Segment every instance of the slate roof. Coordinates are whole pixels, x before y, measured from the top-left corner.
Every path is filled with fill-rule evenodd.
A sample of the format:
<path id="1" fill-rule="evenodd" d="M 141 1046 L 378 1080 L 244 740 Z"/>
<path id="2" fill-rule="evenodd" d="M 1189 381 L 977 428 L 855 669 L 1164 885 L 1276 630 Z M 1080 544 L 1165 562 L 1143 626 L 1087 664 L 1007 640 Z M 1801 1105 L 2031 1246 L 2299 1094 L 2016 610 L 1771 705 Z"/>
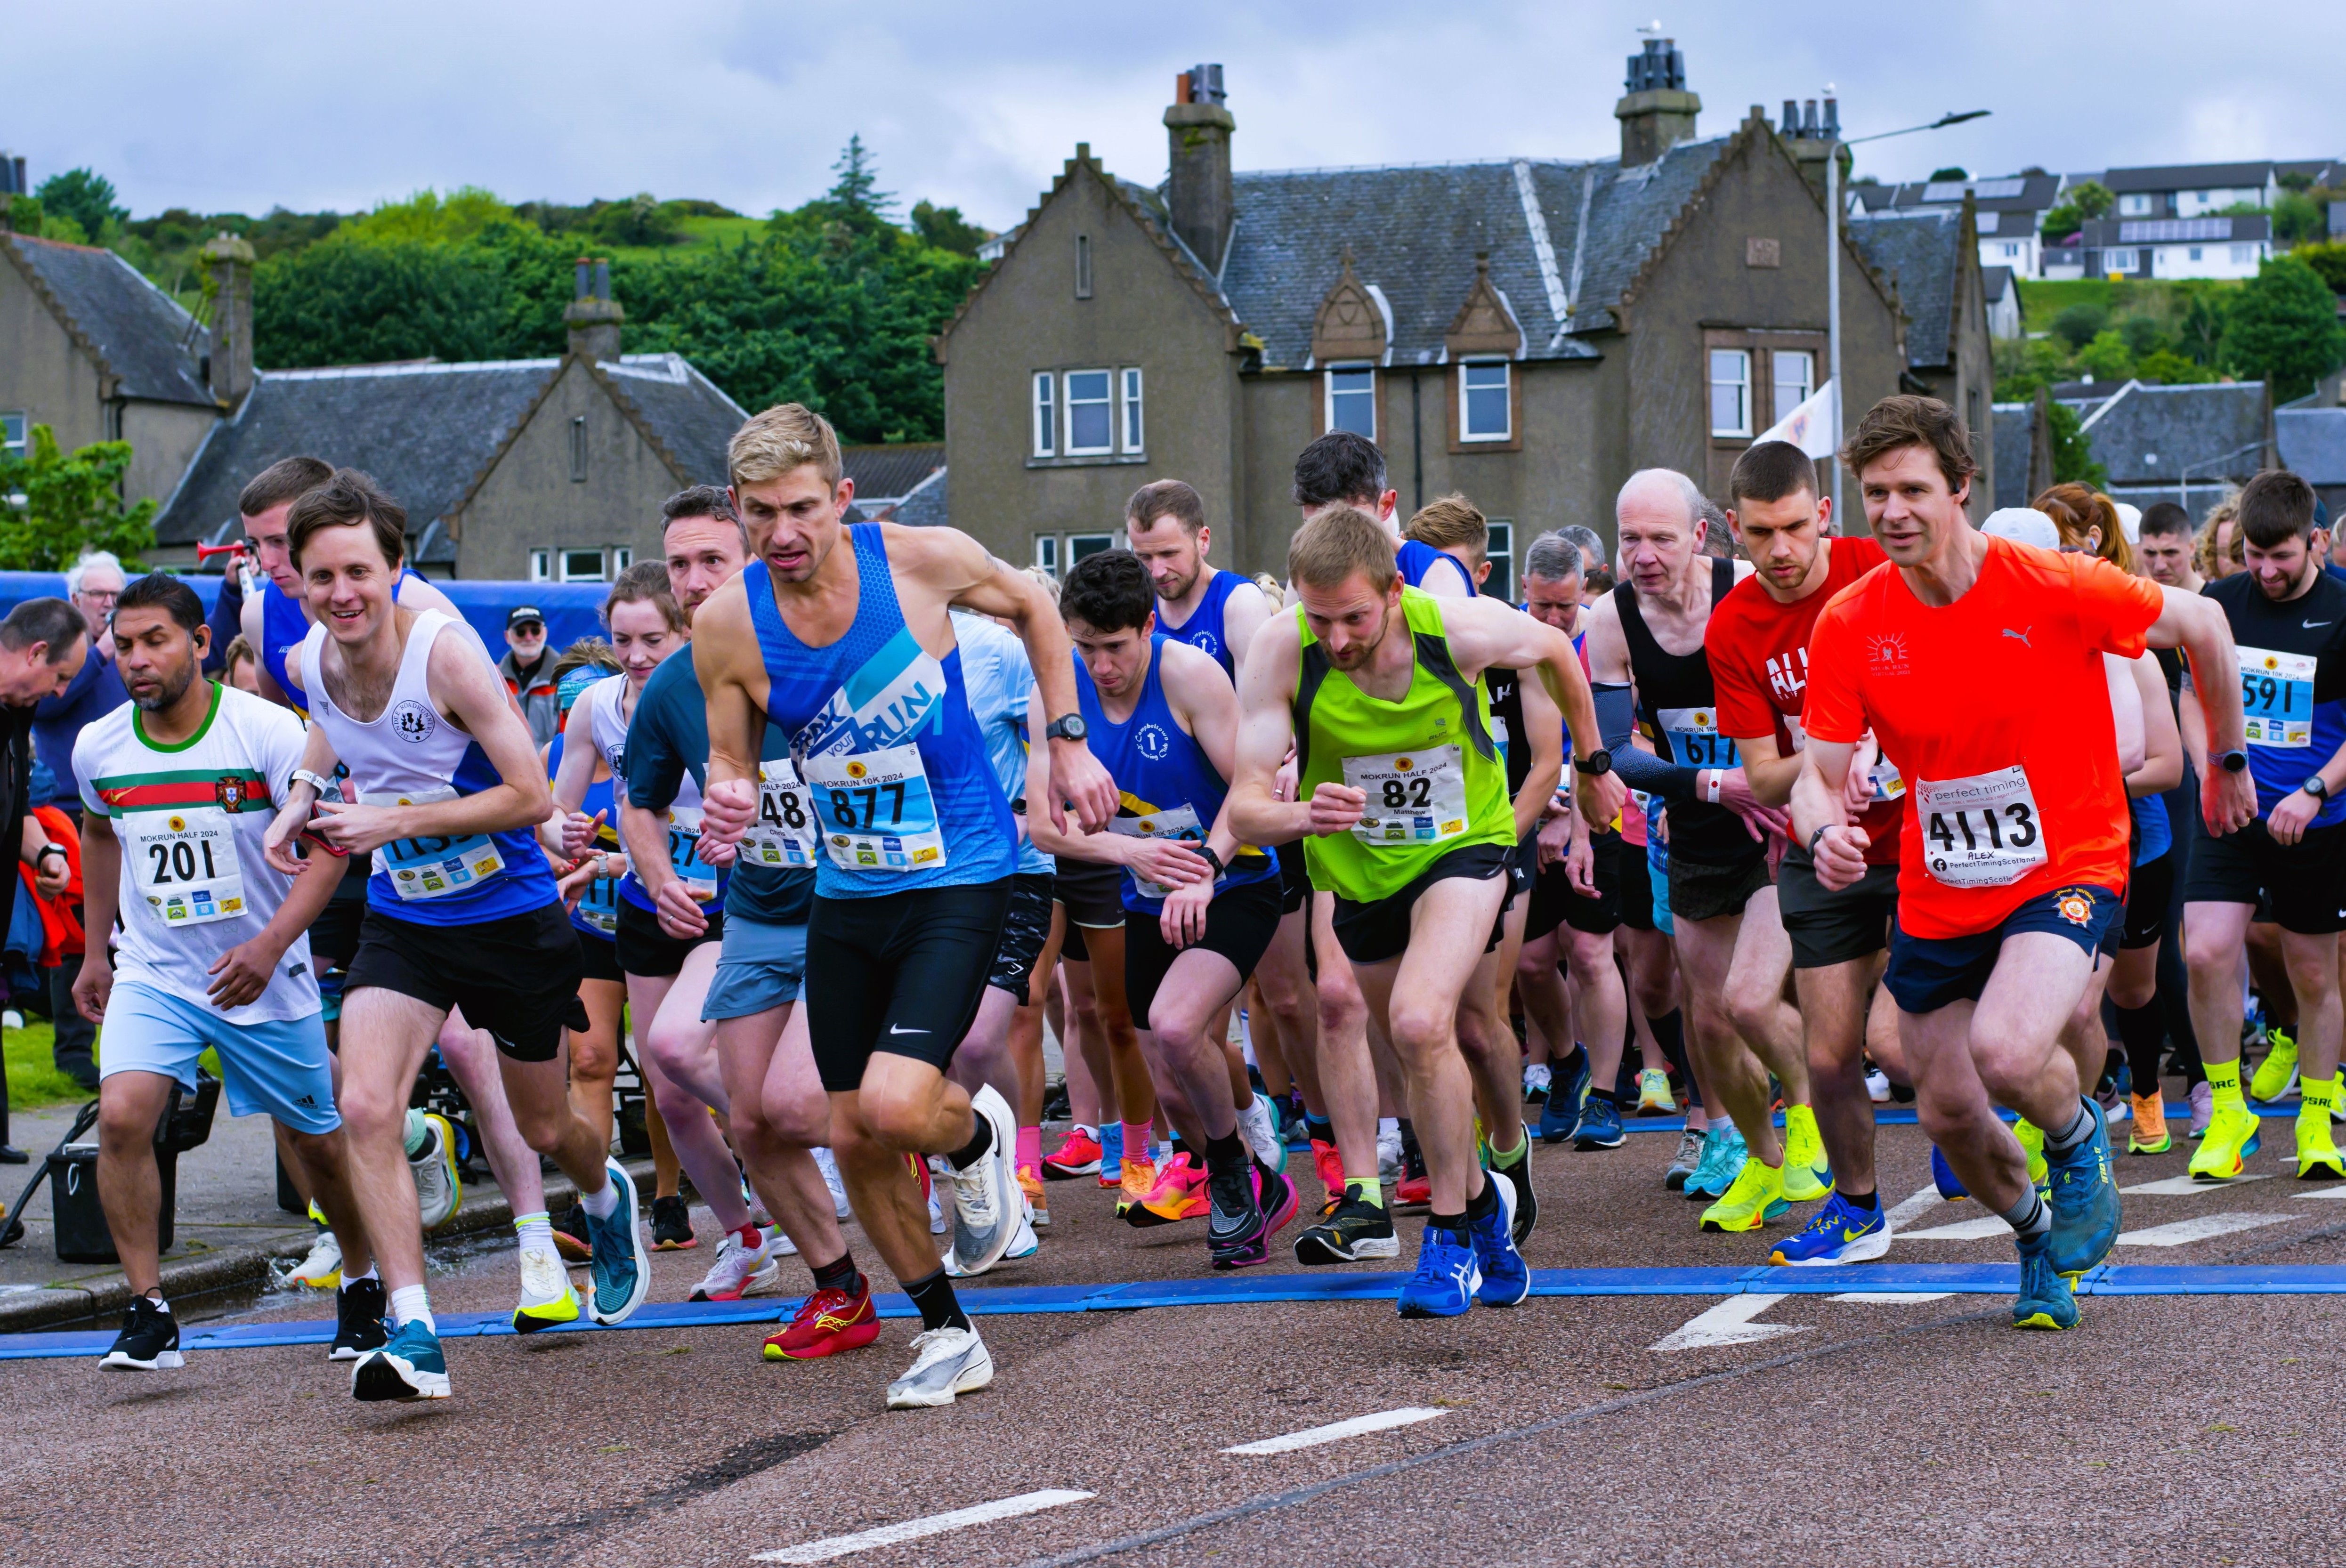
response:
<path id="1" fill-rule="evenodd" d="M 1875 269 L 1895 282 L 1900 300 L 1912 323 L 1908 338 L 1910 365 L 1918 368 L 1953 365 L 1956 352 L 1953 328 L 1956 318 L 1954 292 L 1961 276 L 1962 209 L 1933 207 L 1851 218 L 1847 223 L 1853 240 Z"/>
<path id="2" fill-rule="evenodd" d="M 118 379 L 120 395 L 141 400 L 218 406 L 201 372 L 210 346 L 208 332 L 120 256 L 104 249 L 10 234 L 0 240 L 43 287 Z"/>
<path id="3" fill-rule="evenodd" d="M 2317 486 L 2346 486 L 2346 407 L 2310 409 L 2284 408 L 2276 411 L 2275 419 L 2281 463 Z"/>
<path id="4" fill-rule="evenodd" d="M 680 354 L 623 355 L 619 361 L 598 361 L 597 367 L 625 394 L 661 444 L 694 484 L 725 484 L 730 480 L 727 451 L 731 437 L 749 418 L 745 412 Z"/>
<path id="5" fill-rule="evenodd" d="M 2026 220 L 2023 226 L 2007 228 L 2005 233 L 2024 232 L 2034 226 L 2035 216 L 2055 204 L 2061 178 L 2045 174 L 1985 178 L 1961 181 L 1922 181 L 1884 185 L 1872 181 L 1855 181 L 1848 188 L 1851 197 L 1871 212 L 1929 206 L 1958 207 L 1966 189 L 1974 196 L 1983 234 L 1990 230 L 1989 214 L 2013 214 Z"/>
<path id="6" fill-rule="evenodd" d="M 910 526 L 950 526 L 948 497 L 948 470 L 941 464 L 885 514 L 888 520 Z"/>
<path id="7" fill-rule="evenodd" d="M 2096 460 L 2104 465 L 2113 485 L 2173 485 L 2186 476 L 2195 485 L 2249 476 L 2263 466 L 2268 429 L 2265 382 L 2256 382 L 2158 386 L 2129 382 L 2086 413 L 2083 426 Z"/>
<path id="8" fill-rule="evenodd" d="M 2101 177 L 2101 182 L 2115 193 L 2259 187 L 2264 186 L 2276 165 L 2269 161 L 2177 166 L 2157 166 L 2107 169 Z"/>
<path id="9" fill-rule="evenodd" d="M 1993 403 L 1992 408 L 1993 450 L 2002 456 L 1995 465 L 1994 506 L 1998 508 L 2025 506 L 2030 499 L 2027 489 L 2034 408 L 2033 402 Z"/>
<path id="10" fill-rule="evenodd" d="M 2035 210 L 2013 209 L 1996 211 L 1982 209 L 1977 215 L 1978 232 L 1983 239 L 2005 238 L 2025 238 L 2037 232 L 2042 214 Z"/>
<path id="11" fill-rule="evenodd" d="M 1984 267 L 1982 270 L 1983 294 L 1987 303 L 1993 305 L 2003 299 L 2007 290 L 2014 286 L 2014 271 L 2010 266 L 2000 266 Z"/>
<path id="12" fill-rule="evenodd" d="M 869 511 L 874 504 L 903 499 L 945 465 L 945 447 L 942 442 L 878 445 L 853 445 L 842 447 L 844 475 L 854 481 L 858 503 Z"/>

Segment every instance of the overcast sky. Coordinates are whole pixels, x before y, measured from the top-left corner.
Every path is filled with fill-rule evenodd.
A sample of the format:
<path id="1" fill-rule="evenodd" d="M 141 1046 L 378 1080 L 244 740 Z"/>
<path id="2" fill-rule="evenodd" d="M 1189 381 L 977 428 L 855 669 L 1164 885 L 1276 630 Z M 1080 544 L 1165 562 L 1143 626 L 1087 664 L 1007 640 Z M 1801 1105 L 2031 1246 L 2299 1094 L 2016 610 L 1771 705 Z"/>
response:
<path id="1" fill-rule="evenodd" d="M 410 0 L 369 6 L 234 0 L 76 3 L 10 6 L 0 147 L 27 158 L 33 179 L 85 163 L 109 177 L 132 211 L 359 209 L 426 187 L 485 186 L 509 199 L 576 200 L 648 190 L 761 213 L 819 194 L 848 135 L 861 133 L 891 191 L 954 206 L 994 229 L 1017 222 L 1080 139 L 1124 177 L 1153 184 L 1167 168 L 1161 116 L 1178 70 L 1201 60 L 1225 65 L 1239 168 L 1607 154 L 1618 147 L 1611 107 L 1652 5 L 1533 0 L 1154 6 L 882 0 L 849 5 L 592 0 Z M 1953 109 L 1993 108 L 1989 120 L 1860 150 L 1860 171 L 1908 178 L 1954 164 L 1974 172 L 2346 154 L 2346 5 L 2326 0 L 2233 8 L 2184 0 L 1983 0 L 1933 6 L 1810 1 L 1808 5 L 1677 4 L 1659 13 L 1703 101 L 1702 134 L 1726 131 L 1749 107 L 1838 85 L 1848 134 L 1899 128 Z"/>

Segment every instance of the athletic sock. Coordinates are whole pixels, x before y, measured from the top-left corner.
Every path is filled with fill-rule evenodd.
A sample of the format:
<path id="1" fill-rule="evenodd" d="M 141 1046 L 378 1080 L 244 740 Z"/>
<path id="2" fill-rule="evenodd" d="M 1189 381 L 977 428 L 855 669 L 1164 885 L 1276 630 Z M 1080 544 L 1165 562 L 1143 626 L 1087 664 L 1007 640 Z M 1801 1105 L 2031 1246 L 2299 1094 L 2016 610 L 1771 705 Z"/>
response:
<path id="1" fill-rule="evenodd" d="M 405 1114 L 403 1135 L 404 1150 L 407 1157 L 412 1160 L 429 1140 L 429 1129 L 423 1114 L 420 1109 L 410 1107 Z"/>
<path id="2" fill-rule="evenodd" d="M 764 1230 L 753 1221 L 750 1221 L 731 1233 L 743 1251 L 756 1253 L 764 1244 Z"/>
<path id="3" fill-rule="evenodd" d="M 1347 1177 L 1345 1183 L 1345 1196 L 1348 1200 L 1361 1202 L 1380 1209 L 1385 1208 L 1385 1200 L 1381 1178 L 1373 1177 Z"/>
<path id="4" fill-rule="evenodd" d="M 1522 1136 L 1512 1149 L 1502 1151 L 1494 1146 L 1490 1152 L 1490 1164 L 1493 1169 L 1512 1170 L 1523 1163 L 1527 1157 L 1529 1140 L 1527 1136 Z"/>
<path id="5" fill-rule="evenodd" d="M 1147 1160 L 1149 1156 L 1151 1126 L 1148 1122 L 1137 1123 L 1121 1122 L 1121 1157 L 1129 1160 Z"/>
<path id="6" fill-rule="evenodd" d="M 2133 1093 L 2140 1096 L 2159 1094 L 2159 1054 L 2165 1033 L 2165 1013 L 2156 998 L 2151 1003 L 2137 1008 L 2115 1007 L 2118 1033 L 2129 1065 Z"/>
<path id="7" fill-rule="evenodd" d="M 2339 1074 L 2334 1072 L 2329 1076 L 2320 1080 L 2300 1075 L 2300 1113 L 2318 1112 L 2326 1118 L 2337 1106 L 2341 1080 Z"/>
<path id="8" fill-rule="evenodd" d="M 2047 1130 L 2045 1138 L 2045 1147 L 2048 1155 L 2062 1156 L 2069 1153 L 2086 1143 L 2092 1135 L 2095 1125 L 2093 1110 L 2089 1103 L 2081 1098 L 2071 1120 L 2057 1132 Z"/>
<path id="9" fill-rule="evenodd" d="M 1619 1101 L 1616 1092 L 1610 1089 L 1599 1089 L 1592 1085 L 1587 1091 L 1586 1096 L 1587 1100 L 1599 1101 L 1618 1107 Z"/>
<path id="10" fill-rule="evenodd" d="M 2239 1062 L 2237 1057 L 2229 1062 L 2203 1062 L 2206 1079 L 2211 1088 L 2217 1106 L 2245 1110 L 2245 1102 L 2240 1081 Z"/>
<path id="11" fill-rule="evenodd" d="M 1041 1151 L 1042 1127 L 1038 1125 L 1020 1125 L 1017 1131 L 1016 1166 L 1021 1172 L 1038 1173 L 1042 1156 Z"/>
<path id="12" fill-rule="evenodd" d="M 436 1323 L 430 1309 L 426 1288 L 421 1284 L 395 1288 L 389 1295 L 389 1307 L 396 1328 L 403 1329 L 412 1322 L 420 1321 L 428 1331 L 436 1335 Z"/>
<path id="13" fill-rule="evenodd" d="M 1861 1195 L 1836 1187 L 1838 1192 L 1848 1207 L 1865 1212 L 1873 1212 L 1880 1208 L 1878 1192 L 1871 1191 Z"/>
<path id="14" fill-rule="evenodd" d="M 844 1253 L 830 1265 L 810 1266 L 815 1290 L 836 1289 L 851 1297 L 860 1295 L 865 1287 L 862 1278 L 853 1263 L 852 1253 Z"/>
<path id="15" fill-rule="evenodd" d="M 952 1282 L 941 1267 L 922 1278 L 905 1283 L 904 1290 L 922 1314 L 924 1330 L 933 1330 L 949 1327 L 969 1329 L 974 1327 L 958 1304 Z"/>
<path id="16" fill-rule="evenodd" d="M 2051 1222 L 2050 1209 L 2032 1186 L 2024 1199 L 2002 1216 L 2013 1227 L 2016 1235 L 2022 1238 L 2035 1237 L 2048 1233 Z"/>
<path id="17" fill-rule="evenodd" d="M 1316 1143 L 1334 1144 L 1334 1137 L 1331 1120 L 1326 1118 L 1311 1116 L 1308 1112 L 1303 1119 L 1309 1139 Z"/>
<path id="18" fill-rule="evenodd" d="M 992 1146 L 994 1139 L 989 1118 L 983 1115 L 974 1115 L 974 1132 L 967 1143 L 946 1156 L 955 1171 L 965 1170 L 986 1155 Z"/>
<path id="19" fill-rule="evenodd" d="M 1429 1217 L 1429 1228 L 1447 1231 L 1454 1243 L 1461 1246 L 1469 1245 L 1468 1221 L 1464 1214 L 1447 1216 L 1433 1214 Z"/>
<path id="20" fill-rule="evenodd" d="M 1500 1204 L 1496 1186 L 1487 1178 L 1482 1184 L 1481 1192 L 1467 1200 L 1465 1213 L 1469 1223 L 1484 1220 L 1499 1211 Z"/>
<path id="21" fill-rule="evenodd" d="M 340 1288 L 346 1291 L 353 1285 L 361 1282 L 375 1280 L 379 1278 L 377 1266 L 371 1264 L 369 1269 L 362 1275 L 354 1276 L 345 1272 Z"/>
<path id="22" fill-rule="evenodd" d="M 618 1192 L 616 1183 L 607 1179 L 597 1191 L 578 1193 L 576 1200 L 591 1218 L 598 1220 L 609 1218 L 618 1208 Z"/>
<path id="23" fill-rule="evenodd" d="M 521 1251 L 556 1252 L 548 1211 L 542 1211 L 517 1216 L 512 1224 L 518 1236 Z"/>
<path id="24" fill-rule="evenodd" d="M 1218 1176 L 1243 1172 L 1249 1153 L 1242 1138 L 1237 1132 L 1226 1136 L 1208 1139 L 1205 1151 L 1206 1164 L 1209 1174 Z"/>

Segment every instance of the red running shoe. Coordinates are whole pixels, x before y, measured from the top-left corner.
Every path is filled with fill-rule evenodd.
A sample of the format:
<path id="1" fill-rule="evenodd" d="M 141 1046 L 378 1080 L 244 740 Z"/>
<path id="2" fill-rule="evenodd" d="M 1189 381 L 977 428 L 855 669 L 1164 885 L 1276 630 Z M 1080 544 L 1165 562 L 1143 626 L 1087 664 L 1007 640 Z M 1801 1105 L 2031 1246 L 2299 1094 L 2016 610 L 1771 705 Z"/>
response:
<path id="1" fill-rule="evenodd" d="M 768 1360 L 816 1359 L 870 1345 L 880 1335 L 880 1325 L 868 1278 L 854 1297 L 837 1289 L 819 1290 L 808 1297 L 788 1325 L 764 1340 L 763 1356 Z"/>
<path id="2" fill-rule="evenodd" d="M 1059 1148 L 1042 1160 L 1042 1174 L 1048 1180 L 1066 1180 L 1095 1174 L 1100 1171 L 1103 1150 L 1094 1130 L 1079 1125 L 1073 1129 Z"/>

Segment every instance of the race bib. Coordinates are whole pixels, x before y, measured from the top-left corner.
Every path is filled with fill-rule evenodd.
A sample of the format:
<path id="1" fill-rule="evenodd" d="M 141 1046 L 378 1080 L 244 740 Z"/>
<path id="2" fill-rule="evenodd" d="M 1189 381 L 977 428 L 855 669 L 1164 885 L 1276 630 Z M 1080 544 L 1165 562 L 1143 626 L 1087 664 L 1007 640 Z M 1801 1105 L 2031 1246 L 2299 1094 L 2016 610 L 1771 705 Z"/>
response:
<path id="1" fill-rule="evenodd" d="M 815 863 L 817 830 L 814 809 L 794 767 L 788 759 L 776 759 L 760 764 L 757 818 L 742 838 L 741 854 L 750 863 L 786 869 L 811 869 Z"/>
<path id="2" fill-rule="evenodd" d="M 1673 758 L 1680 766 L 1716 769 L 1733 769 L 1740 764 L 1735 741 L 1719 733 L 1716 708 L 1688 708 L 1658 710 L 1657 718 L 1671 747 Z"/>
<path id="3" fill-rule="evenodd" d="M 696 903 L 709 904 L 718 897 L 719 871 L 699 856 L 703 812 L 700 807 L 673 806 L 668 814 L 667 826 L 670 863 L 674 872 Z"/>
<path id="4" fill-rule="evenodd" d="M 135 885 L 157 917 L 168 925 L 193 925 L 236 917 L 247 912 L 239 855 L 229 812 L 215 807 L 127 813 L 117 820 L 130 841 L 128 852 Z"/>
<path id="5" fill-rule="evenodd" d="M 1343 783 L 1366 794 L 1362 816 L 1351 830 L 1362 842 L 1371 846 L 1405 846 L 1441 842 L 1464 834 L 1468 824 L 1463 751 L 1455 745 L 1413 752 L 1342 759 Z"/>
<path id="6" fill-rule="evenodd" d="M 576 914 L 580 920 L 606 936 L 616 938 L 618 916 L 618 879 L 598 877 L 586 883 L 576 906 Z"/>
<path id="7" fill-rule="evenodd" d="M 397 896 L 405 902 L 429 900 L 468 889 L 500 873 L 506 866 L 495 843 L 484 835 L 443 836 L 394 840 L 374 851 L 374 870 L 388 874 Z M 451 786 L 404 793 L 361 793 L 359 803 L 372 806 L 423 805 L 455 799 L 459 793 Z"/>
<path id="8" fill-rule="evenodd" d="M 1877 751 L 1877 760 L 1867 772 L 1875 801 L 1895 799 L 1905 794 L 1905 783 L 1895 766 L 1886 756 Z M 1792 754 L 1804 752 L 1807 736 L 1800 720 L 1797 717 L 1780 716 L 1789 736 Z"/>
<path id="9" fill-rule="evenodd" d="M 2302 749 L 2311 745 L 2312 692 L 2317 667 L 2315 657 L 2272 651 L 2243 646 L 2236 648 L 2246 720 L 2246 739 L 2250 745 Z"/>
<path id="10" fill-rule="evenodd" d="M 1172 839 L 1200 846 L 1206 842 L 1207 831 L 1192 808 L 1185 804 L 1173 809 L 1143 816 L 1112 818 L 1107 825 L 1109 832 L 1137 838 Z M 1132 874 L 1137 891 L 1143 896 L 1154 900 L 1165 900 L 1175 891 L 1172 887 L 1149 881 L 1135 871 Z M 1227 880 L 1227 869 L 1215 880 L 1218 887 Z"/>
<path id="11" fill-rule="evenodd" d="M 917 746 L 903 746 L 853 755 L 807 757 L 801 767 L 825 846 L 835 865 L 849 871 L 928 871 L 944 867 L 948 858 L 933 799 Z"/>
<path id="12" fill-rule="evenodd" d="M 1928 870 L 1935 880 L 1952 888 L 2006 887 L 2048 861 L 2039 810 L 2024 768 L 2016 765 L 1993 772 L 1944 781 L 1916 780 L 1914 789 Z"/>

